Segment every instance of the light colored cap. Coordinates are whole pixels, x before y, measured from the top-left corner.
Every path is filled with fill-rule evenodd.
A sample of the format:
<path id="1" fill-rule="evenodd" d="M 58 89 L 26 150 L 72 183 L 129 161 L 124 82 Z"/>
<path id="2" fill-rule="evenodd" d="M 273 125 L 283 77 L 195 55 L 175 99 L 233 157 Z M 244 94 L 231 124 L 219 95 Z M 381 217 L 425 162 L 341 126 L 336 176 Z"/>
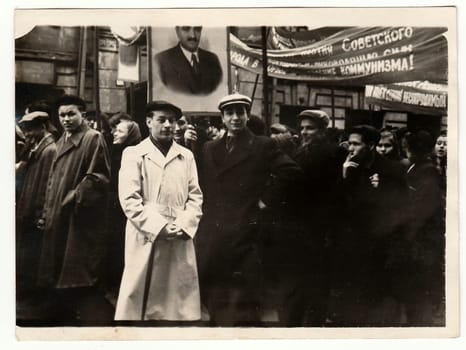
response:
<path id="1" fill-rule="evenodd" d="M 219 101 L 218 106 L 219 110 L 221 110 L 225 107 L 229 105 L 236 104 L 241 104 L 245 105 L 249 108 L 250 107 L 252 102 L 250 98 L 247 96 L 238 93 L 234 93 L 224 97 Z"/>
<path id="2" fill-rule="evenodd" d="M 19 122 L 20 123 L 30 122 L 35 120 L 38 119 L 48 119 L 49 117 L 48 113 L 41 111 L 33 111 L 35 112 L 28 113 L 23 116 Z"/>
<path id="3" fill-rule="evenodd" d="M 330 119 L 327 113 L 321 110 L 305 110 L 300 113 L 299 112 L 298 118 L 300 119 L 304 119 L 308 118 L 313 120 L 317 122 L 320 128 L 326 128 L 329 124 Z"/>

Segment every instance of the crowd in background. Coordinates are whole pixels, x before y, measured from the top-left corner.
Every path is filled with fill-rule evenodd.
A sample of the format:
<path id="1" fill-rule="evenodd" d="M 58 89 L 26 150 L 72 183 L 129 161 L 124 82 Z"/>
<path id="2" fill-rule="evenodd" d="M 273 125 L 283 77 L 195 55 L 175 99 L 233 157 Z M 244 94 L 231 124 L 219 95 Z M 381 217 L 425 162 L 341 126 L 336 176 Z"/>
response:
<path id="1" fill-rule="evenodd" d="M 177 110 L 172 135 L 175 143 L 192 152 L 203 196 L 202 216 L 196 236 L 187 228 L 172 234 L 185 233 L 179 241 L 193 241 L 196 253 L 202 315 L 186 320 L 201 322 L 193 325 L 228 326 L 301 326 L 314 327 L 337 326 L 431 326 L 444 324 L 445 302 L 445 217 L 447 141 L 446 131 L 434 136 L 429 131 L 385 128 L 380 130 L 368 125 L 360 125 L 347 130 L 329 128 L 329 116 L 321 110 L 306 110 L 297 115 L 299 131 L 277 122 L 268 130 L 261 119 L 250 115 L 250 100 L 237 94 L 220 102 L 219 106 L 225 125 L 193 125 Z M 127 180 L 125 188 L 132 187 L 129 152 L 146 143 L 157 148 L 167 161 L 174 146 L 150 137 L 143 142 L 139 125 L 128 113 L 118 113 L 110 117 L 104 114 L 86 113 L 85 101 L 73 96 L 63 96 L 54 105 L 42 100 L 30 105 L 16 127 L 17 318 L 35 308 L 42 310 L 37 321 L 84 325 L 113 325 L 117 298 L 121 311 L 117 320 L 134 320 L 125 303 L 133 297 L 134 289 L 121 302 L 122 274 L 137 274 L 127 269 L 129 260 L 127 222 L 137 219 L 130 217 L 131 193 L 122 199 L 122 182 Z M 184 321 L 184 316 L 149 317 L 151 292 L 142 288 L 143 320 Z M 232 112 L 247 115 L 247 127 L 243 130 L 241 123 L 225 119 L 229 108 L 245 107 Z M 172 106 L 152 105 L 148 112 L 175 110 Z M 50 116 L 58 112 L 63 132 L 50 122 Z M 83 124 L 73 125 L 74 113 L 83 114 Z M 229 135 L 235 128 L 239 129 L 231 147 Z M 189 157 L 185 151 L 178 149 L 178 158 Z M 165 312 L 171 315 L 179 315 L 164 304 Z M 172 171 L 170 178 L 186 176 Z M 170 301 L 172 291 L 163 298 Z M 123 169 L 122 157 L 129 167 Z M 144 171 L 139 177 L 145 182 Z"/>

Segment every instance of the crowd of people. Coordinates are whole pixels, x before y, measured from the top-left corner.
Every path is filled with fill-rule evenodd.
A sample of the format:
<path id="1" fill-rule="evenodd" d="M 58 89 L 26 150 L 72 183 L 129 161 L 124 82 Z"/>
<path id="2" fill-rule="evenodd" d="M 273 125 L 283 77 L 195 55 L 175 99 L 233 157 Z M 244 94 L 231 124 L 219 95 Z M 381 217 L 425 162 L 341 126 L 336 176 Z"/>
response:
<path id="1" fill-rule="evenodd" d="M 206 124 L 201 128 L 191 125 L 178 107 L 167 101 L 151 101 L 146 107 L 146 123 L 150 135 L 142 141 L 138 122 L 123 112 L 109 117 L 86 112 L 86 104 L 79 96 L 63 95 L 51 107 L 44 100 L 30 105 L 16 127 L 17 317 L 22 320 L 24 310 L 41 309 L 35 324 L 112 325 L 122 322 L 151 322 L 155 325 L 320 327 L 335 326 L 429 326 L 445 324 L 445 214 L 447 139 L 443 130 L 436 140 L 428 130 L 377 129 L 369 125 L 357 125 L 345 131 L 329 127 L 329 116 L 322 110 L 304 110 L 297 116 L 299 131 L 278 123 L 267 129 L 261 119 L 250 115 L 251 98 L 234 92 L 218 101 L 223 123 L 219 128 Z M 63 133 L 50 123 L 51 114 L 57 113 Z"/>

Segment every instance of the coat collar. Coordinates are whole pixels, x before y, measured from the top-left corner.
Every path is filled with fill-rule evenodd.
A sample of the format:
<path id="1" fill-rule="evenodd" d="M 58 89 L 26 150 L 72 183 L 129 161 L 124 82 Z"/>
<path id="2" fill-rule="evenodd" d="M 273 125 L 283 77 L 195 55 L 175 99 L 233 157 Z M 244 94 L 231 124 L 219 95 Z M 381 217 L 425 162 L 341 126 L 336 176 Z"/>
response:
<path id="1" fill-rule="evenodd" d="M 63 134 L 57 143 L 57 151 L 58 153 L 56 159 L 60 158 L 62 156 L 66 153 L 73 148 L 78 147 L 84 135 L 90 128 L 84 121 L 82 123 L 72 135 L 68 138 L 67 142 L 65 142 L 65 134 Z"/>
<path id="2" fill-rule="evenodd" d="M 35 151 L 35 154 L 38 155 L 49 145 L 55 142 L 52 134 L 49 133 L 44 136 L 44 137 L 40 142 L 40 143 Z"/>
<path id="3" fill-rule="evenodd" d="M 217 168 L 217 174 L 219 175 L 229 169 L 244 161 L 249 157 L 251 152 L 253 148 L 255 137 L 249 129 L 245 129 L 245 131 L 239 135 L 235 143 L 235 146 L 231 152 L 227 154 L 226 147 L 226 143 L 227 133 L 220 139 L 214 147 L 213 154 L 215 164 Z"/>
<path id="4" fill-rule="evenodd" d="M 176 158 L 184 156 L 185 149 L 174 141 L 168 152 L 165 158 L 160 151 L 152 142 L 149 137 L 141 142 L 138 146 L 140 151 L 140 156 L 145 156 L 159 167 L 163 168 L 169 163 Z"/>

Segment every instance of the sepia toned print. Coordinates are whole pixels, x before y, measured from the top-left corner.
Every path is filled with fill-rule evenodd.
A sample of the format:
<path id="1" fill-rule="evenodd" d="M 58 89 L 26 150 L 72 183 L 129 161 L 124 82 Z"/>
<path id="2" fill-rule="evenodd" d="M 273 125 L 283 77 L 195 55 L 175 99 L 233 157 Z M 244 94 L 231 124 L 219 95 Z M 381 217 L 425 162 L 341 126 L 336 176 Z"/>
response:
<path id="1" fill-rule="evenodd" d="M 310 14 L 322 14 L 312 27 L 295 10 L 286 9 L 283 21 L 259 21 L 275 10 L 261 9 L 256 21 L 235 25 L 220 22 L 206 9 L 205 22 L 185 27 L 182 10 L 152 10 L 154 23 L 147 23 L 147 14 L 137 22 L 137 9 L 128 18 L 128 25 L 114 24 L 114 13 L 105 16 L 98 10 L 88 11 L 95 22 L 66 25 L 57 19 L 57 14 L 72 15 L 72 10 L 51 10 L 49 22 L 19 30 L 33 12 L 17 10 L 15 47 L 16 175 L 16 247 L 16 333 L 23 339 L 55 339 L 53 327 L 63 327 L 71 338 L 106 339 L 106 330 L 123 329 L 117 339 L 267 337 L 375 337 L 454 336 L 458 326 L 457 271 L 450 268 L 458 258 L 455 243 L 457 239 L 456 197 L 452 194 L 457 172 L 456 137 L 456 67 L 451 63 L 456 53 L 454 10 L 440 7 L 441 16 L 429 17 L 432 8 L 410 8 L 411 22 L 398 21 L 395 9 L 360 9 L 348 17 L 344 8 L 337 10 L 346 19 L 337 26 L 324 9 L 302 9 Z M 222 10 L 226 18 L 240 18 L 235 10 Z M 360 17 L 385 12 L 378 22 Z M 163 329 L 163 333 L 145 334 L 149 328 Z"/>

